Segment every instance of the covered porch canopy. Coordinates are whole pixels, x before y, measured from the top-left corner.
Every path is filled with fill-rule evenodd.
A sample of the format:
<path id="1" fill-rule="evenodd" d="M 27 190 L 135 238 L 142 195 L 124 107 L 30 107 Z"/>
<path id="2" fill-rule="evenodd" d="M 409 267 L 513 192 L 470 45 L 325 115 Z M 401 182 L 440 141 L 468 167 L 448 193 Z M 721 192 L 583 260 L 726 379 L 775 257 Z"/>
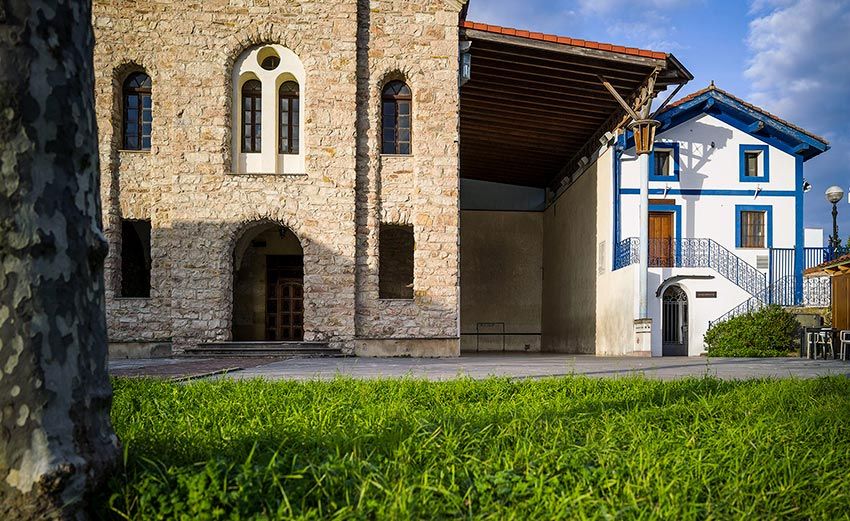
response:
<path id="1" fill-rule="evenodd" d="M 471 42 L 471 78 L 460 90 L 460 161 L 462 178 L 526 186 L 557 189 L 564 177 L 576 170 L 581 161 L 599 148 L 604 135 L 625 123 L 625 112 L 603 85 L 601 78 L 607 80 L 628 103 L 635 107 L 672 85 L 682 85 L 694 77 L 670 54 L 462 21 L 460 31 L 460 40 Z M 654 88 L 649 92 L 648 81 L 655 74 Z"/>

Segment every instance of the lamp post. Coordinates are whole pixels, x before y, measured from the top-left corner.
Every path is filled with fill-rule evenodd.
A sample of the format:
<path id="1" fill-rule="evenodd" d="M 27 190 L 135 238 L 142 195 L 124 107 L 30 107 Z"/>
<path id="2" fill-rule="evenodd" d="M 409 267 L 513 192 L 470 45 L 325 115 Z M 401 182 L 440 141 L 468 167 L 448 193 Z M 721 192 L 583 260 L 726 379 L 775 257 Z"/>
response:
<path id="1" fill-rule="evenodd" d="M 838 229 L 837 218 L 838 214 L 837 205 L 843 198 L 844 192 L 842 188 L 838 186 L 832 186 L 825 191 L 826 200 L 832 204 L 833 234 L 830 240 L 830 248 L 832 252 L 836 252 L 841 245 L 841 242 L 838 233 Z"/>

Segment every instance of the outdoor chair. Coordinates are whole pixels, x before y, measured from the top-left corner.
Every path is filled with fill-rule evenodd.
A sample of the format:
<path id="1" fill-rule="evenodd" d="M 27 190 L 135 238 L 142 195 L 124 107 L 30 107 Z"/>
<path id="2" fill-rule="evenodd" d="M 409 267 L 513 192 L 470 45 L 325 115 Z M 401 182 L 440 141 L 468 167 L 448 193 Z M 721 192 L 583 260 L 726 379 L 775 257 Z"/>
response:
<path id="1" fill-rule="evenodd" d="M 848 360 L 848 351 L 850 351 L 850 330 L 844 330 L 840 332 L 840 352 L 839 356 L 841 360 L 846 361 Z"/>
<path id="2" fill-rule="evenodd" d="M 829 349 L 830 357 L 834 359 L 835 355 L 833 347 L 833 336 L 831 328 L 819 328 L 807 331 L 807 358 L 817 359 L 819 349 L 822 353 L 823 359 L 826 359 L 827 350 Z"/>

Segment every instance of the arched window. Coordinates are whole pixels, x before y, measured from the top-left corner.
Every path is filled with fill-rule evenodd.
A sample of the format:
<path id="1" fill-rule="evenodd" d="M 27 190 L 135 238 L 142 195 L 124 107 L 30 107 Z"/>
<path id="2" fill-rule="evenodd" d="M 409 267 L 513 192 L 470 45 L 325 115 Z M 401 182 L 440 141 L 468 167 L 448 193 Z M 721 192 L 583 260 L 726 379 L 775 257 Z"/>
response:
<path id="1" fill-rule="evenodd" d="M 146 73 L 138 72 L 130 75 L 123 84 L 123 148 L 129 150 L 150 150 L 151 144 L 152 104 L 151 97 L 151 79 Z"/>
<path id="2" fill-rule="evenodd" d="M 299 154 L 299 120 L 300 116 L 299 95 L 299 86 L 297 82 L 293 81 L 286 81 L 279 87 L 279 154 Z"/>
<path id="3" fill-rule="evenodd" d="M 261 152 L 261 129 L 262 95 L 261 82 L 257 80 L 249 80 L 243 84 L 241 91 L 242 103 L 242 153 L 257 153 Z"/>
<path id="4" fill-rule="evenodd" d="M 384 87 L 382 95 L 382 154 L 411 154 L 411 92 L 409 88 L 404 82 L 396 80 L 390 82 Z"/>

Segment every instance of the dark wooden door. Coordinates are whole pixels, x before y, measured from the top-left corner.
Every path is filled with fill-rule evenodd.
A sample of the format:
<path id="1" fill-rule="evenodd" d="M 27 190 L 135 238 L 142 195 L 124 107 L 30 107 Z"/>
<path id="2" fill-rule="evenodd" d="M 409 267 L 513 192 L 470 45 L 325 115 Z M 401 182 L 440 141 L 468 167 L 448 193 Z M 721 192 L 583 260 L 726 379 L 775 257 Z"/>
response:
<path id="1" fill-rule="evenodd" d="M 649 265 L 656 267 L 673 267 L 675 258 L 674 229 L 673 213 L 669 212 L 649 212 Z"/>
<path id="2" fill-rule="evenodd" d="M 267 256 L 266 335 L 266 339 L 272 341 L 303 341 L 304 294 L 303 289 L 303 269 L 302 258 L 297 256 Z"/>

